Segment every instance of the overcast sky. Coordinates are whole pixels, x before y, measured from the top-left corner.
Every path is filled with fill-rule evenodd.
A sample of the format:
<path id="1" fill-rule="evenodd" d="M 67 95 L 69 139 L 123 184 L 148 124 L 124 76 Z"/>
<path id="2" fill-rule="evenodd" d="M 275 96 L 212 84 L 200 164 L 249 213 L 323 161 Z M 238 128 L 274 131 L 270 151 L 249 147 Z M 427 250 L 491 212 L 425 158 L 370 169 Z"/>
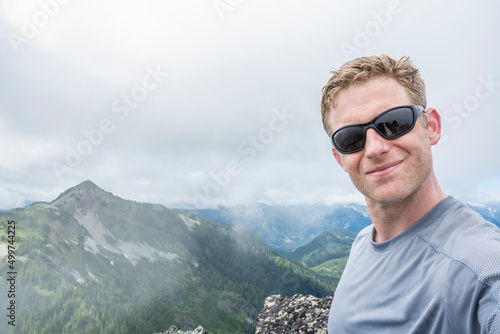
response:
<path id="1" fill-rule="evenodd" d="M 23 206 L 26 201 L 51 201 L 67 188 L 87 180 L 123 198 L 163 204 L 169 207 L 201 207 L 261 202 L 270 204 L 364 202 L 332 155 L 330 142 L 322 127 L 320 113 L 321 90 L 333 70 L 351 58 L 384 53 L 394 57 L 410 56 L 422 72 L 427 88 L 428 105 L 440 111 L 443 118 L 443 139 L 434 149 L 435 171 L 445 192 L 463 200 L 478 202 L 500 201 L 500 3 L 495 1 L 410 1 L 198 0 L 119 0 L 0 0 L 0 210 Z"/>

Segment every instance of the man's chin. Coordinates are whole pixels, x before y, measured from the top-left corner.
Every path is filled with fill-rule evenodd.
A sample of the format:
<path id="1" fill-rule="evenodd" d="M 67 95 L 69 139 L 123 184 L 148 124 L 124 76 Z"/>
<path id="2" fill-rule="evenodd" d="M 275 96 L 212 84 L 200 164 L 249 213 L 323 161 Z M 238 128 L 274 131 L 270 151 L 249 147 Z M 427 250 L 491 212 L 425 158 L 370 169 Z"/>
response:
<path id="1" fill-rule="evenodd" d="M 383 191 L 382 189 L 376 189 L 375 191 L 369 192 L 364 193 L 366 204 L 371 205 L 369 204 L 380 206 L 391 206 L 397 204 L 401 202 L 409 195 L 400 191 L 390 190 Z"/>

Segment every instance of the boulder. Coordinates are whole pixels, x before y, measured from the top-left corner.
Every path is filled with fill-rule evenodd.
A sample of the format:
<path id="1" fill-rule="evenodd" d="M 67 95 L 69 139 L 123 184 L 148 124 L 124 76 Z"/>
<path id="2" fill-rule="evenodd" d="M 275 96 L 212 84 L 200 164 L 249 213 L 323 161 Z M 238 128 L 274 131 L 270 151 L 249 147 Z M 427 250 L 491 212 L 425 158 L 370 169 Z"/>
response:
<path id="1" fill-rule="evenodd" d="M 297 294 L 291 297 L 279 295 L 273 295 L 266 298 L 264 306 L 258 317 L 257 322 L 256 334 L 300 333 L 310 333 L 327 334 L 328 315 L 333 297 L 332 295 L 323 298 L 319 298 L 308 295 Z"/>

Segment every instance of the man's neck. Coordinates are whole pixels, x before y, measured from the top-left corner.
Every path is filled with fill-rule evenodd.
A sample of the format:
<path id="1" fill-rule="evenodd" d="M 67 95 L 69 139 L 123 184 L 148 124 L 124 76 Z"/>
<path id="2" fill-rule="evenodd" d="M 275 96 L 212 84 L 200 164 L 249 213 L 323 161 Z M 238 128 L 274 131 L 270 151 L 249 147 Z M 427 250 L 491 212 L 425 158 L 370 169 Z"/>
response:
<path id="1" fill-rule="evenodd" d="M 446 196 L 439 186 L 433 172 L 432 171 L 428 178 L 421 187 L 411 195 L 403 200 L 392 204 L 383 204 L 377 203 L 367 198 L 366 200 L 368 209 L 374 226 L 373 240 L 376 242 L 382 242 L 390 239 L 403 232 L 414 224 L 426 214 Z"/>

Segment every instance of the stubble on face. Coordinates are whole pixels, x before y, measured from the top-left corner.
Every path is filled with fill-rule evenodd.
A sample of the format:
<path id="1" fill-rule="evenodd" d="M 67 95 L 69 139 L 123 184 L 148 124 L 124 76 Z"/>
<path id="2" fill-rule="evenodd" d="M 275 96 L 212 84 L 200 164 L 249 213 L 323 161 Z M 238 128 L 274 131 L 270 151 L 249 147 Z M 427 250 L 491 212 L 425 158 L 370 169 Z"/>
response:
<path id="1" fill-rule="evenodd" d="M 359 177 L 360 173 L 355 173 L 347 169 L 347 171 L 354 185 L 365 197 L 367 204 L 376 205 L 381 207 L 394 205 L 415 197 L 432 172 L 432 155 L 426 152 L 426 149 L 419 152 L 413 152 L 411 156 L 407 156 L 403 161 L 397 175 L 382 179 L 377 182 L 367 182 L 365 177 Z M 381 160 L 381 164 L 385 163 Z"/>

